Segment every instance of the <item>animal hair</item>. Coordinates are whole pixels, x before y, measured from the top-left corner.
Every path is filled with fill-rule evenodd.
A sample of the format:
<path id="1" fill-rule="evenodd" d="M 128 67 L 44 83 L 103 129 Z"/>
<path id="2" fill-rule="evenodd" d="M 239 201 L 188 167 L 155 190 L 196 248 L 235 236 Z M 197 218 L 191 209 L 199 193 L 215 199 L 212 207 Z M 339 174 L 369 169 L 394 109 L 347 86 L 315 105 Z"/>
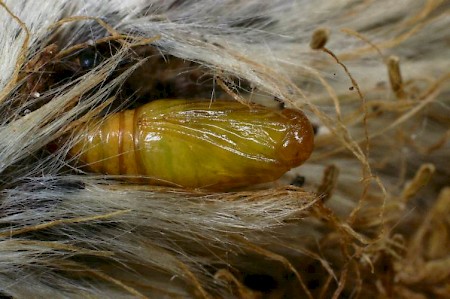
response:
<path id="1" fill-rule="evenodd" d="M 352 297 L 443 298 L 448 295 L 450 230 L 449 219 L 450 97 L 449 2 L 440 0 L 318 1 L 294 0 L 196 0 L 44 1 L 4 0 L 0 2 L 0 262 L 0 295 L 9 298 L 326 298 Z M 80 138 L 74 129 L 122 110 L 164 96 L 256 102 L 267 106 L 303 110 L 316 128 L 314 153 L 305 164 L 288 172 L 277 182 L 226 192 L 217 192 L 130 183 L 120 177 L 90 173 L 79 167 L 68 151 Z M 93 48 L 103 57 L 84 70 L 76 63 Z M 168 83 L 162 79 L 170 70 L 180 79 Z"/>

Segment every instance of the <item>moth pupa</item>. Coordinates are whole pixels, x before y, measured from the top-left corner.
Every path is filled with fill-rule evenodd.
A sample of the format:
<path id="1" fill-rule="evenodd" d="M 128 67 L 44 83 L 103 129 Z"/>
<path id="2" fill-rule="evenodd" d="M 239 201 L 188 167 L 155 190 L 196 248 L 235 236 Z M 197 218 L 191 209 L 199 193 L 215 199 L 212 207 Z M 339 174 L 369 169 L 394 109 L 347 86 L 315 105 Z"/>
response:
<path id="1" fill-rule="evenodd" d="M 194 100 L 157 100 L 132 110 L 127 110 L 113 114 L 95 125 L 89 125 L 78 131 L 78 140 L 70 151 L 70 155 L 76 158 L 89 171 L 112 175 L 124 175 L 140 182 L 177 186 L 188 188 L 203 188 L 213 190 L 226 190 L 249 185 L 274 181 L 292 168 L 300 165 L 309 157 L 313 149 L 313 130 L 311 124 L 302 112 L 290 109 L 276 110 L 258 105 L 247 106 L 233 101 L 218 101 L 214 102 Z"/>

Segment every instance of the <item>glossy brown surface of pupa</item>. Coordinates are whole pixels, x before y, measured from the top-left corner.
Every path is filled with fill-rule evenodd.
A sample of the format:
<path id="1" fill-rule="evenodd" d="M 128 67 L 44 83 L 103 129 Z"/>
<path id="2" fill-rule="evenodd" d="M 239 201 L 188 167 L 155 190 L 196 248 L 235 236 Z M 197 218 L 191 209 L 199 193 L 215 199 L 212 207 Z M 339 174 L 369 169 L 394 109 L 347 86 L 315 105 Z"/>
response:
<path id="1" fill-rule="evenodd" d="M 288 170 L 301 164 L 310 156 L 313 148 L 313 132 L 311 124 L 302 112 L 290 109 L 276 110 L 257 105 L 247 106 L 237 102 L 225 101 L 210 102 L 206 101 L 174 100 L 157 100 L 132 110 L 128 110 L 111 115 L 100 123 L 89 125 L 83 130 L 78 131 L 79 141 L 70 151 L 70 155 L 76 158 L 89 171 L 113 175 L 122 175 L 132 181 L 189 188 L 203 188 L 215 190 L 228 190 L 239 187 L 276 180 Z"/>

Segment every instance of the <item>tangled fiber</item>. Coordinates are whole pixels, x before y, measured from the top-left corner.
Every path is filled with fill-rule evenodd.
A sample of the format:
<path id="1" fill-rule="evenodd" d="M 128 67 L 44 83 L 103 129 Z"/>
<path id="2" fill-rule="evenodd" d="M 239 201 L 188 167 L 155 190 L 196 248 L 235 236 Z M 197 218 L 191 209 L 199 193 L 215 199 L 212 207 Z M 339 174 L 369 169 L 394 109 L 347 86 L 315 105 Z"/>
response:
<path id="1" fill-rule="evenodd" d="M 443 0 L 316 1 L 296 0 L 196 0 L 47 1 L 5 0 L 0 2 L 0 287 L 2 298 L 420 298 L 448 298 L 450 294 L 450 2 Z M 67 152 L 79 138 L 73 129 L 111 113 L 162 98 L 187 98 L 224 99 L 304 110 L 315 127 L 315 149 L 310 159 L 301 167 L 291 170 L 276 182 L 225 192 L 217 192 L 131 183 L 117 176 L 93 174 L 81 169 Z"/>

